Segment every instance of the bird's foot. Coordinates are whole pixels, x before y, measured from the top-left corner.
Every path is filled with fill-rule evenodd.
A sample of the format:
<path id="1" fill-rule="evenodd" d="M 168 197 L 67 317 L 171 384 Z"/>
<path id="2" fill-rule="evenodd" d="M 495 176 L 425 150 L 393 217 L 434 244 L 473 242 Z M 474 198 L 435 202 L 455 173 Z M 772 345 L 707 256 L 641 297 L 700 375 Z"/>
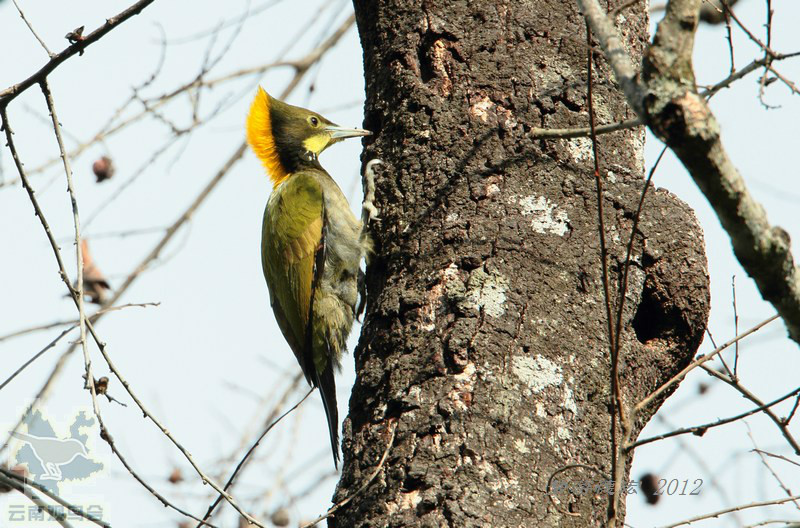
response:
<path id="1" fill-rule="evenodd" d="M 375 196 L 375 180 L 374 165 L 383 164 L 382 160 L 376 158 L 367 162 L 364 173 L 365 187 L 364 199 L 362 203 L 362 222 L 365 224 L 372 220 L 381 220 L 378 216 L 379 211 L 374 204 Z"/>

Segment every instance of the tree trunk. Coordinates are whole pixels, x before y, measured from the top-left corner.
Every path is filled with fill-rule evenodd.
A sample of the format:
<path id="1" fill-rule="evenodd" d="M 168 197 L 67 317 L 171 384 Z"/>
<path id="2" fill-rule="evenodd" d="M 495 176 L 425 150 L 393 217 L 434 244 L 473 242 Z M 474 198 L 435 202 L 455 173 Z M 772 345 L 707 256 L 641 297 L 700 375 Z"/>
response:
<path id="1" fill-rule="evenodd" d="M 530 129 L 588 126 L 586 25 L 572 1 L 354 0 L 366 72 L 366 127 L 376 133 L 364 159 L 381 158 L 376 184 L 380 221 L 371 226 L 376 250 L 367 273 L 369 301 L 364 328 L 355 354 L 357 375 L 344 432 L 344 466 L 335 501 L 349 497 L 375 474 L 368 486 L 329 519 L 329 526 L 372 526 L 591 526 L 605 522 L 609 495 L 548 491 L 548 481 L 602 483 L 611 475 L 610 365 L 591 140 L 534 139 Z M 702 233 L 690 209 L 667 191 L 650 189 L 637 230 L 622 326 L 620 372 L 625 403 L 636 403 L 688 364 L 701 341 L 709 309 L 708 280 Z M 598 136 L 612 296 L 617 295 L 620 273 L 644 179 L 642 128 Z M 600 124 L 632 118 L 600 54 L 594 56 L 594 106 Z M 640 58 L 647 40 L 647 3 L 637 3 L 619 16 L 628 48 Z M 655 410 L 655 405 L 634 424 L 637 433 Z M 374 473 L 391 440 L 386 461 Z"/>

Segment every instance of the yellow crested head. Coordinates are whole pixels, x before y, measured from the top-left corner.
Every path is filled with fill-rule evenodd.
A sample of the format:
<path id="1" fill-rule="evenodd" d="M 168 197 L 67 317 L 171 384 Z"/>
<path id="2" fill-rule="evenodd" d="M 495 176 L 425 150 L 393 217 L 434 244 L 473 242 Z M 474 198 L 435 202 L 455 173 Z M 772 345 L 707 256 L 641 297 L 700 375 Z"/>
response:
<path id="1" fill-rule="evenodd" d="M 272 130 L 270 111 L 272 97 L 259 86 L 255 99 L 251 105 L 246 124 L 247 134 L 247 140 L 251 148 L 265 167 L 274 186 L 283 181 L 289 174 L 280 161 Z"/>
<path id="2" fill-rule="evenodd" d="M 254 152 L 264 165 L 274 186 L 278 185 L 298 169 L 309 166 L 319 167 L 318 155 L 329 146 L 345 138 L 370 135 L 371 132 L 360 129 L 351 129 L 340 127 L 317 113 L 285 103 L 270 96 L 263 88 L 259 87 L 247 118 L 247 141 Z"/>

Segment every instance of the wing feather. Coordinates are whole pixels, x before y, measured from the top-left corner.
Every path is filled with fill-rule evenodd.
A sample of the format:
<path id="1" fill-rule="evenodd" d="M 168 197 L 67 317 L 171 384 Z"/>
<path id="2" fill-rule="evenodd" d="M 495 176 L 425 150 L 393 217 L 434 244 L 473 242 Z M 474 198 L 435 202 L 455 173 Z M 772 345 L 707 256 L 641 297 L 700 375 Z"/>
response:
<path id="1" fill-rule="evenodd" d="M 262 236 L 262 262 L 274 312 L 280 328 L 296 357 L 309 383 L 319 388 L 328 423 L 330 440 L 335 467 L 339 460 L 338 414 L 332 356 L 329 342 L 326 350 L 314 350 L 313 305 L 323 276 L 326 259 L 326 245 L 327 221 L 322 187 L 313 173 L 299 173 L 291 175 L 276 191 L 277 195 L 270 199 L 265 212 Z"/>
<path id="2" fill-rule="evenodd" d="M 324 201 L 321 186 L 312 173 L 298 173 L 291 176 L 274 191 L 278 194 L 270 200 L 265 211 L 262 235 L 262 263 L 265 277 L 269 288 L 272 306 L 280 328 L 289 343 L 309 382 L 313 382 L 312 366 L 309 333 L 310 317 L 315 279 L 314 272 L 318 262 L 317 254 L 324 245 Z"/>

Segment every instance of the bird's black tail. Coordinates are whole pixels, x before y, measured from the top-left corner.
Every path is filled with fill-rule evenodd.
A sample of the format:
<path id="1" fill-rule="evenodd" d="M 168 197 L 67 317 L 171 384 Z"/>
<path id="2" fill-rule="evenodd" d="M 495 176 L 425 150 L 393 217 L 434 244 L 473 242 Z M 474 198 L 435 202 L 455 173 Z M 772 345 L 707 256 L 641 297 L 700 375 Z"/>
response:
<path id="1" fill-rule="evenodd" d="M 334 465 L 338 470 L 339 456 L 338 412 L 333 365 L 333 362 L 330 357 L 325 368 L 320 374 L 312 367 L 315 373 L 315 380 L 320 392 L 327 419 L 329 430 L 331 446 L 334 460 Z"/>

